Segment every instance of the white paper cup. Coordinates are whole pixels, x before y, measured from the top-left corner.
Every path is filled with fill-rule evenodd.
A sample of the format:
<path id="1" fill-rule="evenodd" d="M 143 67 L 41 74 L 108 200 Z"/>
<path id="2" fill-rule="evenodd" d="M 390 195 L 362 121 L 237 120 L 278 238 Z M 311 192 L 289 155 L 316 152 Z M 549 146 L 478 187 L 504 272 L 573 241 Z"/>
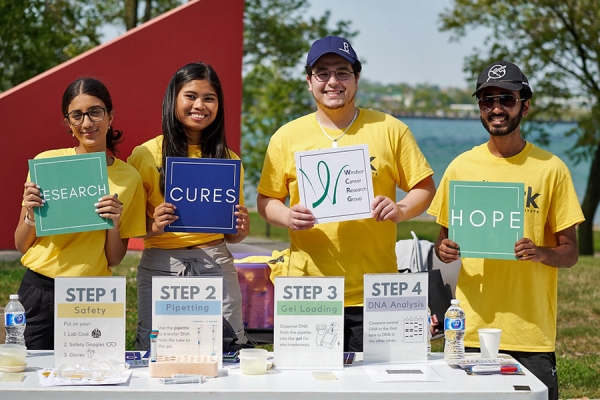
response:
<path id="1" fill-rule="evenodd" d="M 490 328 L 478 329 L 480 342 L 481 356 L 484 359 L 493 359 L 498 358 L 500 340 L 502 331 L 501 329 Z"/>
<path id="2" fill-rule="evenodd" d="M 242 374 L 253 375 L 258 375 L 266 373 L 267 365 L 267 349 L 241 349 L 239 354 L 240 364 L 240 369 Z"/>
<path id="3" fill-rule="evenodd" d="M 15 344 L 0 344 L 0 367 L 16 367 L 25 366 L 26 364 L 25 357 L 26 359 L 27 351 L 26 346 Z"/>

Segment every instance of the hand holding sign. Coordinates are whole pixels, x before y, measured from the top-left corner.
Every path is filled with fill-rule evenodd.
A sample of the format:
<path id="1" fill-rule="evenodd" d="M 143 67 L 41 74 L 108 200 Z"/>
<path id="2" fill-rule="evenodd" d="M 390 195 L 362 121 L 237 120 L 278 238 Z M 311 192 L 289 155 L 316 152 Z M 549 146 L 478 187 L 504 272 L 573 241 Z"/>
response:
<path id="1" fill-rule="evenodd" d="M 107 195 L 100 198 L 98 203 L 95 204 L 96 208 L 96 213 L 103 218 L 112 219 L 114 227 L 118 227 L 120 218 L 123 208 L 122 203 L 118 199 L 118 194 L 112 195 Z"/>
<path id="2" fill-rule="evenodd" d="M 381 195 L 375 197 L 372 203 L 372 216 L 378 221 L 386 221 L 390 220 L 394 222 L 401 222 L 395 219 L 399 217 L 399 212 L 398 205 L 391 199 Z"/>
<path id="3" fill-rule="evenodd" d="M 237 233 L 233 235 L 233 240 L 229 240 L 229 242 L 234 242 L 236 243 L 242 240 L 249 234 L 250 230 L 250 217 L 248 213 L 248 209 L 242 205 L 236 205 L 234 215 L 236 218 L 236 225 Z"/>
<path id="4" fill-rule="evenodd" d="M 175 213 L 177 207 L 172 204 L 164 202 L 155 208 L 153 215 L 154 222 L 152 226 L 152 232 L 160 234 L 160 233 L 164 233 L 164 228 L 174 222 L 179 218 Z"/>
<path id="5" fill-rule="evenodd" d="M 26 182 L 24 185 L 23 203 L 27 211 L 26 217 L 30 222 L 34 222 L 34 207 L 42 207 L 45 202 L 43 198 L 39 187 L 36 183 L 32 182 Z"/>
<path id="6" fill-rule="evenodd" d="M 439 247 L 439 260 L 445 263 L 449 263 L 460 259 L 460 248 L 458 244 L 447 238 L 444 238 L 441 243 Z"/>
<path id="7" fill-rule="evenodd" d="M 541 252 L 532 240 L 528 238 L 523 238 L 515 243 L 515 254 L 518 259 L 524 261 L 543 262 L 546 258 L 545 254 Z"/>
<path id="8" fill-rule="evenodd" d="M 289 225 L 290 229 L 295 230 L 304 230 L 313 228 L 315 223 L 315 218 L 311 210 L 307 208 L 300 204 L 296 204 L 290 209 L 289 218 Z"/>

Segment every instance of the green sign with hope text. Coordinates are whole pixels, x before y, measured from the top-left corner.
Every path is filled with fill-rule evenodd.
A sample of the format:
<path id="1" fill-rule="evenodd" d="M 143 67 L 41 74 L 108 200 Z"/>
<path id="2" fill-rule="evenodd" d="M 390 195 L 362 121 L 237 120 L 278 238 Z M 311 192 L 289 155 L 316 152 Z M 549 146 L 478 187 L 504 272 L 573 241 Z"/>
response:
<path id="1" fill-rule="evenodd" d="M 36 233 L 38 237 L 51 235 L 109 229 L 113 226 L 112 220 L 100 217 L 96 212 L 95 204 L 101 197 L 110 194 L 107 173 L 106 156 L 104 152 L 91 153 L 29 160 L 29 165 L 31 181 L 36 183 L 39 187 L 45 202 L 43 206 L 34 208 L 34 216 L 36 224 Z"/>
<path id="2" fill-rule="evenodd" d="M 449 238 L 460 246 L 461 257 L 504 259 L 515 259 L 514 244 L 523 237 L 524 225 L 524 183 L 492 182 L 450 181 L 449 204 Z"/>

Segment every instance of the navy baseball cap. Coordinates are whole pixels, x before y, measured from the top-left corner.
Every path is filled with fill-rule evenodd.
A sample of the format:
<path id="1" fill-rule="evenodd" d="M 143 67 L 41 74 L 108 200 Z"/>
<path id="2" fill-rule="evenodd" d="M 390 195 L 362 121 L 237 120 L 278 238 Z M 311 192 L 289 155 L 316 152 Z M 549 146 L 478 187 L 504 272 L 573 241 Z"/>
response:
<path id="1" fill-rule="evenodd" d="M 526 98 L 531 98 L 533 94 L 527 78 L 520 69 L 519 67 L 512 63 L 504 61 L 496 61 L 486 67 L 480 75 L 477 81 L 476 91 L 471 96 L 475 96 L 482 90 L 488 87 L 496 87 L 513 91 L 519 91 L 523 89 L 526 89 L 524 94 Z"/>
<path id="2" fill-rule="evenodd" d="M 315 64 L 320 57 L 326 54 L 331 53 L 339 55 L 352 64 L 358 61 L 358 56 L 348 41 L 344 38 L 336 36 L 328 36 L 318 40 L 313 43 L 307 57 L 307 64 L 311 67 Z"/>

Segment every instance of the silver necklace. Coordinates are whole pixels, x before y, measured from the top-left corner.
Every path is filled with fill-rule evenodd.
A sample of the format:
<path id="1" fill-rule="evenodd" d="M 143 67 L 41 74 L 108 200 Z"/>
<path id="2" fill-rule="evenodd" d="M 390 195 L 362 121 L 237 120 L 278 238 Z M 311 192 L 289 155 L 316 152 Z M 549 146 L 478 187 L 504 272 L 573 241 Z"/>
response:
<path id="1" fill-rule="evenodd" d="M 353 118 L 350 123 L 346 128 L 341 135 L 335 138 L 331 137 L 325 130 L 321 124 L 318 118 L 316 113 L 315 112 L 315 117 L 319 126 L 321 129 L 324 135 L 329 138 L 332 142 L 332 147 L 334 148 L 338 147 L 337 142 L 340 139 L 344 136 L 353 124 L 355 121 L 358 115 L 358 108 L 355 108 L 355 112 Z"/>

